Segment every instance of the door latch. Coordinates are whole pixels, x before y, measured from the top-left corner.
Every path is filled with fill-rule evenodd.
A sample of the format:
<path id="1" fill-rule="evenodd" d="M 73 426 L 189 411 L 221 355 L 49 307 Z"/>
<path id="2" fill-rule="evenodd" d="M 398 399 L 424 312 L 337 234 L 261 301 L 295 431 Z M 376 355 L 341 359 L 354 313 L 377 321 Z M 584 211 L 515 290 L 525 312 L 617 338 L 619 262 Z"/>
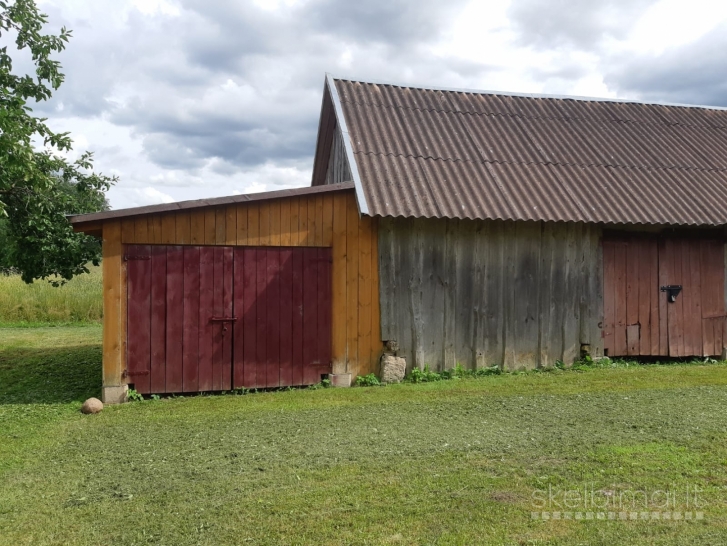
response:
<path id="1" fill-rule="evenodd" d="M 223 337 L 228 330 L 227 323 L 230 322 L 234 323 L 239 319 L 236 317 L 211 317 L 210 320 L 212 322 L 220 322 L 223 324 L 222 333 Z"/>
<path id="2" fill-rule="evenodd" d="M 682 289 L 682 285 L 667 285 L 662 287 L 661 285 L 660 290 L 667 293 L 667 301 L 671 303 L 675 302 L 678 295 Z"/>

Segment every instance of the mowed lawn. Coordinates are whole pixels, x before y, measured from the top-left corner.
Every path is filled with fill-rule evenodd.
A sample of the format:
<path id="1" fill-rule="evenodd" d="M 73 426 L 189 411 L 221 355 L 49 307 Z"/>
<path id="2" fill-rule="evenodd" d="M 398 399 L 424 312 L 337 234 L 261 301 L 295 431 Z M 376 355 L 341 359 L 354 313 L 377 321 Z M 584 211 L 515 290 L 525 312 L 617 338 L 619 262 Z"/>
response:
<path id="1" fill-rule="evenodd" d="M 513 375 L 369 388 L 300 390 L 239 395 L 202 396 L 130 403 L 87 417 L 78 412 L 82 399 L 99 394 L 101 328 L 89 327 L 0 329 L 0 544 L 532 544 L 727 544 L 727 366 L 720 364 L 622 367 Z M 694 511 L 694 492 L 688 505 L 686 490 L 696 491 L 701 520 L 636 520 L 582 519 L 532 519 L 533 510 L 565 511 L 563 491 L 597 490 L 595 502 L 610 501 L 625 491 L 668 492 L 674 503 L 661 511 Z M 537 505 L 549 487 L 555 506 Z"/>

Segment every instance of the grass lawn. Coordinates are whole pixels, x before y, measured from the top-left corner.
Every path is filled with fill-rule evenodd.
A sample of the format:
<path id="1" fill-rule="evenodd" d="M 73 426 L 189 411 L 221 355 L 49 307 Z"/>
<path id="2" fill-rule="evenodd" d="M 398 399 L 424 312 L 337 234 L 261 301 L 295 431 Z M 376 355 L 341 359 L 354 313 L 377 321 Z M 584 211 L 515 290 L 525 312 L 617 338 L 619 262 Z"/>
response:
<path id="1" fill-rule="evenodd" d="M 727 366 L 722 364 L 622 367 L 514 375 L 370 388 L 301 390 L 240 395 L 188 397 L 108 407 L 96 417 L 79 414 L 80 401 L 100 392 L 100 326 L 64 328 L 0 329 L 0 544 L 548 544 L 727 544 Z M 585 487 L 596 503 L 613 503 L 627 490 L 650 494 L 649 511 L 693 512 L 695 487 L 702 520 L 533 520 L 531 514 L 549 489 L 556 504 L 539 510 L 566 512 L 564 494 L 568 490 L 574 512 L 600 511 L 574 499 Z M 659 491 L 669 491 L 669 508 L 664 508 L 665 498 Z"/>

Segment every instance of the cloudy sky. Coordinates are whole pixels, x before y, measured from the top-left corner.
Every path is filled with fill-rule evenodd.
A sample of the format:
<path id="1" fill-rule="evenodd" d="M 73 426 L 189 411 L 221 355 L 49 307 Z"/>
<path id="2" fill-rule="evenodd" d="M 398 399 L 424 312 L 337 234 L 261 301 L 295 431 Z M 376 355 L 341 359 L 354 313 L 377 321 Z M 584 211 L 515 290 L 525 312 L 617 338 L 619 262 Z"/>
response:
<path id="1" fill-rule="evenodd" d="M 325 72 L 348 78 L 448 87 L 625 98 L 727 106 L 727 4 L 708 0 L 512 0 L 508 1 L 428 0 L 40 0 L 41 8 L 49 15 L 51 30 L 66 25 L 75 35 L 59 59 L 65 68 L 66 82 L 51 101 L 35 107 L 59 130 L 71 131 L 77 150 L 92 149 L 99 171 L 121 177 L 109 195 L 113 208 L 309 185 Z"/>

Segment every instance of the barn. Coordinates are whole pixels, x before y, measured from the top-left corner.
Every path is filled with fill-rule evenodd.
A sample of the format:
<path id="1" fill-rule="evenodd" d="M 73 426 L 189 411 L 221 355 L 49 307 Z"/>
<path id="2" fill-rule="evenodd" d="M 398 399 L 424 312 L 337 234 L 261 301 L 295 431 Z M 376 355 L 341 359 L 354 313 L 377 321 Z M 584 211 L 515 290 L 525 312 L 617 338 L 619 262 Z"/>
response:
<path id="1" fill-rule="evenodd" d="M 376 373 L 385 342 L 396 341 L 409 369 L 497 366 L 515 370 L 571 363 L 585 352 L 593 356 L 723 356 L 725 349 L 725 230 L 727 213 L 727 111 L 719 108 L 401 86 L 325 77 L 311 187 L 111 211 L 70 217 L 75 230 L 102 237 L 104 286 L 103 389 L 106 402 L 122 401 L 129 385 L 143 393 L 176 393 L 307 385 L 329 376 L 344 384 L 358 375 Z"/>

